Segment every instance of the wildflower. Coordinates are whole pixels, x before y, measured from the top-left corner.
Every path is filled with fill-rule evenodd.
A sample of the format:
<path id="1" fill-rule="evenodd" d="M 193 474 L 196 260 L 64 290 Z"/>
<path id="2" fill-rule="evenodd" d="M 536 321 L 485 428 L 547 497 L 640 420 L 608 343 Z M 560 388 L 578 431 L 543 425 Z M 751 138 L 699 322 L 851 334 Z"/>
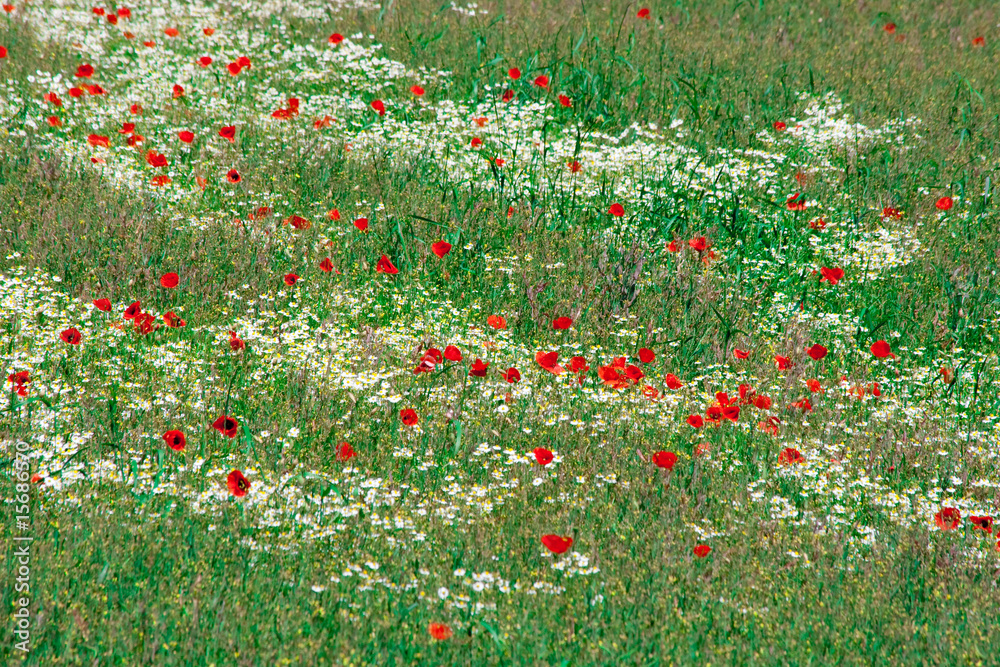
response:
<path id="1" fill-rule="evenodd" d="M 351 445 L 346 442 L 341 442 L 337 447 L 337 455 L 336 457 L 338 461 L 346 461 L 356 456 L 356 453 Z"/>
<path id="2" fill-rule="evenodd" d="M 544 369 L 556 375 L 561 374 L 563 370 L 558 364 L 558 353 L 554 351 L 546 352 L 536 352 L 535 358 L 536 362 Z"/>
<path id="3" fill-rule="evenodd" d="M 652 461 L 656 467 L 670 471 L 672 470 L 678 459 L 677 455 L 675 453 L 660 450 L 653 454 Z"/>
<path id="4" fill-rule="evenodd" d="M 484 362 L 477 357 L 474 362 L 470 365 L 469 374 L 470 377 L 485 377 L 489 366 L 489 362 Z"/>
<path id="5" fill-rule="evenodd" d="M 283 280 L 286 285 L 290 287 L 296 284 L 300 278 L 299 276 L 293 273 L 289 273 L 284 276 Z"/>
<path id="6" fill-rule="evenodd" d="M 410 408 L 400 410 L 400 418 L 403 423 L 408 426 L 412 426 L 418 423 L 419 419 L 416 411 Z"/>
<path id="7" fill-rule="evenodd" d="M 610 206 L 608 213 L 613 216 L 618 217 L 624 216 L 625 212 L 624 207 L 619 203 L 615 203 Z"/>
<path id="8" fill-rule="evenodd" d="M 451 629 L 448 625 L 441 623 L 430 623 L 428 629 L 429 634 L 436 640 L 442 641 L 450 638 L 453 634 Z"/>
<path id="9" fill-rule="evenodd" d="M 513 367 L 509 367 L 503 374 L 504 379 L 509 383 L 513 384 L 519 382 L 521 378 L 521 376 L 517 368 Z"/>
<path id="10" fill-rule="evenodd" d="M 637 17 L 640 19 L 644 19 L 648 20 L 650 17 L 650 10 L 647 8 L 640 8 L 637 13 Z"/>
<path id="11" fill-rule="evenodd" d="M 105 298 L 93 300 L 93 305 L 99 310 L 106 312 L 109 312 L 111 309 L 111 303 L 109 299 Z"/>
<path id="12" fill-rule="evenodd" d="M 558 95 L 558 99 L 560 103 L 563 107 L 567 107 L 567 108 L 572 106 L 572 102 L 570 98 L 563 94 Z"/>
<path id="13" fill-rule="evenodd" d="M 235 331 L 229 331 L 230 341 L 229 340 L 231 351 L 237 351 L 245 349 L 245 344 L 243 340 L 238 337 Z"/>
<path id="14" fill-rule="evenodd" d="M 445 241 L 441 240 L 436 242 L 432 244 L 431 249 L 434 254 L 440 258 L 442 258 L 450 252 L 452 245 Z"/>
<path id="15" fill-rule="evenodd" d="M 508 76 L 513 80 L 518 80 L 521 76 L 521 71 L 517 68 L 510 68 L 508 71 Z"/>
<path id="16" fill-rule="evenodd" d="M 343 35 L 336 33 L 332 33 L 328 39 L 328 43 L 335 45 L 341 43 L 344 39 Z"/>
<path id="17" fill-rule="evenodd" d="M 250 482 L 246 478 L 241 471 L 235 469 L 229 473 L 227 480 L 227 487 L 230 493 L 236 497 L 242 497 L 246 495 L 251 486 Z"/>
<path id="18" fill-rule="evenodd" d="M 668 373 L 665 378 L 666 385 L 669 389 L 676 390 L 681 388 L 684 386 L 679 380 L 677 376 L 671 373 Z"/>
<path id="19" fill-rule="evenodd" d="M 945 211 L 950 210 L 953 206 L 953 200 L 950 196 L 945 196 L 940 198 L 936 201 L 935 205 L 938 210 Z"/>
<path id="20" fill-rule="evenodd" d="M 166 325 L 171 328 L 180 328 L 186 326 L 186 321 L 180 318 L 177 314 L 172 311 L 169 311 L 163 315 L 163 319 Z"/>
<path id="21" fill-rule="evenodd" d="M 700 253 L 705 251 L 708 247 L 708 243 L 706 237 L 702 236 L 700 237 L 696 237 L 689 240 L 688 244 L 691 248 Z"/>
<path id="22" fill-rule="evenodd" d="M 220 415 L 212 425 L 213 428 L 227 437 L 232 438 L 236 436 L 239 425 L 238 421 L 233 417 L 225 415 Z"/>
<path id="23" fill-rule="evenodd" d="M 789 357 L 779 355 L 775 355 L 774 359 L 779 370 L 787 370 L 794 364 Z"/>
<path id="24" fill-rule="evenodd" d="M 896 24 L 891 22 L 884 25 L 883 29 L 885 33 L 890 34 L 894 34 L 896 31 Z"/>
<path id="25" fill-rule="evenodd" d="M 779 465 L 787 465 L 803 463 L 805 459 L 801 453 L 795 448 L 787 447 L 779 454 L 778 461 Z"/>
<path id="26" fill-rule="evenodd" d="M 776 121 L 773 123 L 773 127 L 776 131 L 780 132 L 784 131 L 787 127 L 786 123 L 782 121 Z"/>
<path id="27" fill-rule="evenodd" d="M 705 558 L 711 551 L 711 547 L 705 544 L 701 544 L 694 547 L 693 552 L 696 557 L 701 558 Z"/>
<path id="28" fill-rule="evenodd" d="M 236 130 L 235 126 L 225 126 L 220 129 L 218 135 L 221 137 L 226 139 L 232 143 L 235 141 L 235 136 Z"/>
<path id="29" fill-rule="evenodd" d="M 242 181 L 242 177 L 239 172 L 235 169 L 230 169 L 227 173 L 227 181 L 232 184 L 236 184 Z"/>
<path id="30" fill-rule="evenodd" d="M 819 344 L 815 344 L 807 350 L 807 354 L 814 360 L 818 361 L 822 359 L 826 356 L 828 352 L 827 348 Z"/>
<path id="31" fill-rule="evenodd" d="M 364 232 L 368 230 L 369 224 L 369 220 L 364 217 L 359 217 L 352 223 L 359 231 Z"/>
<path id="32" fill-rule="evenodd" d="M 167 446 L 176 451 L 184 451 L 186 444 L 186 438 L 183 432 L 179 430 L 170 430 L 163 434 L 162 439 L 166 442 Z"/>
<path id="33" fill-rule="evenodd" d="M 823 393 L 823 389 L 819 381 L 815 379 L 806 379 L 806 384 L 809 389 L 811 393 Z"/>
<path id="34" fill-rule="evenodd" d="M 425 95 L 425 89 L 418 85 L 414 85 L 410 87 L 410 92 L 414 95 L 418 97 Z"/>
<path id="35" fill-rule="evenodd" d="M 993 518 L 989 516 L 970 516 L 969 520 L 974 530 L 980 530 L 992 535 Z"/>
<path id="36" fill-rule="evenodd" d="M 655 353 L 651 350 L 647 348 L 640 348 L 638 355 L 641 362 L 646 364 L 651 363 L 655 360 Z"/>
<path id="37" fill-rule="evenodd" d="M 161 276 L 160 281 L 161 286 L 165 288 L 172 289 L 177 287 L 179 283 L 179 277 L 177 273 L 171 273 L 167 273 Z"/>
<path id="38" fill-rule="evenodd" d="M 538 464 L 546 466 L 553 461 L 553 453 L 547 449 L 542 447 L 538 447 L 533 450 L 533 453 Z"/>
<path id="39" fill-rule="evenodd" d="M 95 71 L 93 66 L 89 64 L 83 64 L 79 65 L 75 74 L 76 78 L 88 78 L 92 77 Z"/>
<path id="40" fill-rule="evenodd" d="M 183 142 L 189 144 L 193 142 L 195 136 L 193 132 L 187 131 L 179 131 L 178 134 L 178 138 Z"/>
<path id="41" fill-rule="evenodd" d="M 742 360 L 746 360 L 750 356 L 750 352 L 747 350 L 743 350 L 738 348 L 734 348 L 733 353 L 736 358 Z"/>
<path id="42" fill-rule="evenodd" d="M 445 349 L 444 354 L 444 358 L 450 361 L 457 362 L 455 363 L 462 361 L 463 357 L 462 353 L 458 348 L 453 345 L 448 345 Z M 440 353 L 438 356 L 440 357 Z"/>
<path id="43" fill-rule="evenodd" d="M 507 323 L 504 317 L 497 315 L 490 315 L 487 319 L 487 325 L 495 329 L 501 330 L 507 328 Z"/>
<path id="44" fill-rule="evenodd" d="M 387 256 L 383 253 L 376 266 L 376 272 L 394 275 L 399 273 L 398 269 L 394 266 Z"/>
<path id="45" fill-rule="evenodd" d="M 541 542 L 548 550 L 557 555 L 564 553 L 573 545 L 573 538 L 568 536 L 561 536 L 553 534 L 542 535 Z"/>
<path id="46" fill-rule="evenodd" d="M 72 345 L 79 345 L 82 339 L 81 333 L 75 328 L 71 327 L 61 332 L 60 337 L 63 342 Z"/>
<path id="47" fill-rule="evenodd" d="M 547 89 L 549 84 L 549 79 L 546 75 L 537 76 L 533 82 L 535 86 L 545 89 Z"/>
<path id="48" fill-rule="evenodd" d="M 203 68 L 207 68 L 214 60 L 209 56 L 202 56 L 197 61 L 198 65 Z"/>
<path id="49" fill-rule="evenodd" d="M 820 272 L 822 277 L 821 277 L 820 282 L 827 281 L 831 285 L 835 285 L 844 278 L 844 270 L 841 268 L 835 268 L 821 267 Z"/>
<path id="50" fill-rule="evenodd" d="M 703 427 L 704 423 L 703 418 L 699 415 L 691 415 L 687 417 L 686 422 L 688 424 L 694 428 L 698 429 Z"/>
<path id="51" fill-rule="evenodd" d="M 806 210 L 806 205 L 805 200 L 799 199 L 802 193 L 798 193 L 789 197 L 786 202 L 787 209 L 793 211 L 802 211 Z"/>
<path id="52" fill-rule="evenodd" d="M 123 313 L 123 318 L 127 320 L 132 319 L 138 316 L 141 312 L 141 308 L 140 301 L 136 301 L 131 304 Z"/>
<path id="53" fill-rule="evenodd" d="M 870 351 L 875 357 L 880 359 L 888 357 L 895 359 L 897 357 L 892 353 L 890 345 L 884 340 L 879 340 L 871 345 Z"/>
<path id="54" fill-rule="evenodd" d="M 385 116 L 386 110 L 384 104 L 381 100 L 375 99 L 370 104 L 371 108 L 380 116 Z"/>
<path id="55" fill-rule="evenodd" d="M 563 330 L 568 329 L 572 326 L 573 322 L 571 318 L 564 316 L 557 318 L 553 320 L 552 325 L 553 329 L 559 330 Z"/>
<path id="56" fill-rule="evenodd" d="M 174 99 L 176 99 L 184 96 L 185 90 L 181 85 L 175 84 L 172 90 L 172 95 Z"/>
<path id="57" fill-rule="evenodd" d="M 935 524 L 943 531 L 951 530 L 955 528 L 960 524 L 961 516 L 960 512 L 957 508 L 949 507 L 945 507 L 935 514 Z"/>

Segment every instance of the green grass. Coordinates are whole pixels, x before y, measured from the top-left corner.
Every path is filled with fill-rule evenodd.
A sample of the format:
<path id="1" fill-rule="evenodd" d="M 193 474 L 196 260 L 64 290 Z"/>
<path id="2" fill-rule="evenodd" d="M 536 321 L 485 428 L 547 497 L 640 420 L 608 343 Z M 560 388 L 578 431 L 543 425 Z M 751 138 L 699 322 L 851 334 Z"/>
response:
<path id="1" fill-rule="evenodd" d="M 552 2 L 482 4 L 488 14 L 471 17 L 425 2 L 343 10 L 334 20 L 295 17 L 291 9 L 259 19 L 240 7 L 211 6 L 264 43 L 313 45 L 322 52 L 331 32 L 373 34 L 383 56 L 411 67 L 437 68 L 426 98 L 476 105 L 510 84 L 519 102 L 548 99 L 543 143 L 565 131 L 617 136 L 635 123 L 659 130 L 711 167 L 722 151 L 770 151 L 785 157 L 765 182 L 730 187 L 721 179 L 709 194 L 662 164 L 644 164 L 635 178 L 649 193 L 630 193 L 626 216 L 618 224 L 606 212 L 626 175 L 603 171 L 594 194 L 561 190 L 543 156 L 461 179 L 445 168 L 479 131 L 498 156 L 516 150 L 472 125 L 457 131 L 447 159 L 399 146 L 345 150 L 343 142 L 318 138 L 313 107 L 286 129 L 243 114 L 271 88 L 305 103 L 332 91 L 360 102 L 337 116 L 349 136 L 388 125 L 365 106 L 373 99 L 409 100 L 409 78 L 337 89 L 329 80 L 309 78 L 248 45 L 255 67 L 239 76 L 192 84 L 185 99 L 144 99 L 146 135 L 135 160 L 147 183 L 152 171 L 141 160 L 146 149 L 169 146 L 174 195 L 120 184 L 66 147 L 106 133 L 126 156 L 118 128 L 131 118 L 65 95 L 63 134 L 46 126 L 37 70 L 67 75 L 87 59 L 66 41 L 43 41 L 39 24 L 18 11 L 0 18 L 0 345 L 11 372 L 30 368 L 29 395 L 0 401 L 0 451 L 6 497 L 14 497 L 13 441 L 28 439 L 38 457 L 31 470 L 59 480 L 59 467 L 79 467 L 82 480 L 32 488 L 31 652 L 17 651 L 11 631 L 0 637 L 0 663 L 35 664 L 389 665 L 996 664 L 998 555 L 994 539 L 963 524 L 953 532 L 934 528 L 933 513 L 942 505 L 982 508 L 972 512 L 997 514 L 1000 13 L 983 3 L 706 1 L 651 5 L 648 21 L 635 18 L 639 5 Z M 835 94 L 847 112 L 870 128 L 915 117 L 901 144 L 885 139 L 826 152 L 800 143 L 768 144 L 773 122 L 804 118 L 801 94 Z M 882 225 L 879 212 L 889 205 L 905 213 L 893 230 L 896 247 L 905 231 L 923 252 L 868 282 L 853 269 L 836 289 L 811 272 L 830 263 L 832 235 L 808 226 L 821 213 L 854 248 Z M 683 423 L 744 381 L 774 399 L 779 438 L 753 427 L 763 417 L 744 405 L 740 423 L 695 431 Z M 658 360 L 642 368 L 666 398 L 647 402 L 630 387 L 609 403 L 599 400 L 597 369 L 648 346 Z M 167 22 L 135 40 L 109 40 L 109 51 L 127 63 L 140 63 L 141 39 L 191 63 L 210 47 L 161 34 Z M 189 325 L 144 336 L 109 327 L 136 299 L 150 312 L 178 311 Z M 538 539 L 549 532 L 574 537 L 573 550 L 600 571 L 572 576 L 553 567 Z M 212 496 L 225 486 L 211 468 L 251 470 L 255 489 L 269 489 L 259 501 Z M 544 373 L 533 352 L 558 349 L 561 363 L 580 353 L 590 365 L 589 382 Z M 463 348 L 463 362 L 413 374 L 424 348 Z M 562 458 L 552 467 L 507 465 L 504 449 L 524 455 L 540 445 Z M 239 127 L 238 142 L 221 142 L 212 100 L 225 98 Z M 880 382 L 882 400 L 834 398 L 842 374 L 851 386 Z M 516 366 L 526 378 L 466 377 L 474 358 L 490 360 L 490 371 Z M 473 592 L 472 574 L 486 572 L 521 587 Z M 706 265 L 686 246 L 687 238 L 707 236 L 719 257 Z M 783 447 L 809 454 L 808 474 L 777 463 Z M 228 439 L 210 428 L 218 414 L 238 415 L 239 437 Z M 787 194 L 804 190 L 822 213 L 788 211 Z M 400 102 L 388 116 L 415 125 L 428 113 Z M 189 154 L 168 143 L 180 127 L 198 128 Z M 187 433 L 187 451 L 176 453 L 158 437 L 171 428 Z M 69 325 L 84 328 L 84 344 L 69 348 L 57 334 Z M 658 449 L 680 456 L 672 473 L 647 460 Z M 872 359 L 874 340 L 887 339 L 898 363 Z M 830 357 L 812 363 L 801 351 L 814 341 L 830 347 Z M 400 426 L 398 411 L 409 406 L 420 414 L 420 430 Z M 375 273 L 375 262 L 385 252 L 401 271 L 395 277 Z M 837 314 L 840 324 L 797 320 L 786 313 Z M 455 636 L 438 642 L 427 633 L 430 622 L 448 623 Z M 246 352 L 232 353 L 225 332 L 232 328 L 248 340 Z M 675 372 L 686 386 L 682 393 L 663 390 L 662 375 Z M 8 540 L 3 571 L 13 587 L 15 542 Z M 349 464 L 337 459 L 337 444 L 348 440 L 359 454 Z M 85 314 L 93 298 L 112 299 L 113 312 Z M 785 407 L 807 395 L 817 406 L 808 416 Z M 297 232 L 280 223 L 297 212 L 313 226 Z M 796 355 L 788 373 L 775 369 L 773 354 Z M 453 252 L 440 262 L 430 244 L 449 239 Z M 177 291 L 159 287 L 160 275 L 181 273 Z M 571 331 L 553 331 L 552 318 L 573 314 Z M 322 514 L 309 498 L 356 511 Z M 233 188 L 217 176 L 236 167 L 244 181 Z M 186 189 L 195 174 L 213 178 L 206 190 Z M 934 200 L 951 195 L 956 209 L 939 215 Z M 490 329 L 487 315 L 507 317 L 507 332 Z M 302 72 L 335 71 L 304 56 Z M 531 87 L 543 71 L 550 77 L 550 94 Z M 810 395 L 803 380 L 817 378 L 827 393 Z M 240 55 L 227 42 L 214 67 Z M 9 503 L 2 533 L 18 535 Z M 248 221 L 248 213 L 269 205 L 274 216 Z M 349 225 L 365 214 L 371 229 L 364 235 Z M 733 347 L 753 349 L 747 362 L 733 360 Z M 343 384 L 344 378 L 377 378 L 365 387 Z M 293 271 L 303 278 L 296 288 L 281 283 Z M 316 267 L 328 255 L 341 274 Z M 943 382 L 939 367 L 953 368 L 955 383 Z M 772 512 L 772 496 L 796 512 Z M 556 92 L 571 96 L 571 109 L 554 102 Z M 196 33 L 202 21 L 174 17 Z M 695 558 L 696 544 L 710 544 L 711 554 Z"/>

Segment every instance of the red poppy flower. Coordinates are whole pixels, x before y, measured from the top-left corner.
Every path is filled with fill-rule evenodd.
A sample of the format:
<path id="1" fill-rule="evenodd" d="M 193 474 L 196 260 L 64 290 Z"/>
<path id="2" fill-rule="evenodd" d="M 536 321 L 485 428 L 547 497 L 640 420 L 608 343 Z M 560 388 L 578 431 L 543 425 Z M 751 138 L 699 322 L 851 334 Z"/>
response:
<path id="1" fill-rule="evenodd" d="M 418 85 L 413 85 L 410 89 L 411 93 L 416 96 L 423 96 L 425 93 L 425 89 Z"/>
<path id="2" fill-rule="evenodd" d="M 327 218 L 332 221 L 336 221 L 341 219 L 341 217 L 338 209 L 332 209 L 327 212 Z"/>
<path id="3" fill-rule="evenodd" d="M 972 45 L 975 47 L 981 47 L 985 46 L 985 41 L 984 37 L 980 36 L 976 37 L 972 40 Z"/>
<path id="4" fill-rule="evenodd" d="M 826 281 L 833 285 L 835 285 L 844 278 L 844 270 L 840 268 L 835 268 L 821 267 L 820 272 L 822 276 L 820 282 Z"/>
<path id="5" fill-rule="evenodd" d="M 170 272 L 162 275 L 160 279 L 160 283 L 162 287 L 170 289 L 178 287 L 179 282 L 179 278 L 178 274 Z"/>
<path id="6" fill-rule="evenodd" d="M 896 29 L 896 23 L 889 23 L 885 24 L 883 29 L 887 34 L 891 34 L 895 33 Z"/>
<path id="7" fill-rule="evenodd" d="M 789 408 L 801 409 L 805 412 L 812 411 L 813 407 L 811 403 L 808 398 L 804 398 L 789 405 Z"/>
<path id="8" fill-rule="evenodd" d="M 95 71 L 93 66 L 88 64 L 83 64 L 78 66 L 75 76 L 78 78 L 88 78 L 92 77 Z"/>
<path id="9" fill-rule="evenodd" d="M 503 376 L 506 381 L 511 384 L 519 382 L 521 380 L 521 376 L 517 368 L 511 366 L 506 372 L 502 373 Z"/>
<path id="10" fill-rule="evenodd" d="M 805 459 L 801 453 L 797 449 L 788 447 L 784 449 L 779 455 L 778 462 L 781 465 L 786 465 L 803 463 Z"/>
<path id="11" fill-rule="evenodd" d="M 104 147 L 110 147 L 110 141 L 109 137 L 101 135 L 92 134 L 88 136 L 88 144 L 95 147 L 101 146 Z"/>
<path id="12" fill-rule="evenodd" d="M 711 547 L 707 545 L 701 544 L 694 547 L 693 552 L 696 557 L 701 558 L 705 558 L 711 551 Z"/>
<path id="13" fill-rule="evenodd" d="M 738 359 L 743 360 L 747 359 L 750 355 L 750 351 L 737 348 L 734 348 L 733 352 L 734 356 Z"/>
<path id="14" fill-rule="evenodd" d="M 377 112 L 379 116 L 385 116 L 386 110 L 384 104 L 381 100 L 376 99 L 371 102 L 370 105 L 373 110 Z"/>
<path id="15" fill-rule="evenodd" d="M 417 424 L 419 420 L 418 416 L 415 410 L 410 408 L 400 410 L 400 418 L 403 423 L 408 426 L 412 426 Z"/>
<path id="16" fill-rule="evenodd" d="M 92 7 L 92 11 L 95 15 L 102 16 L 105 14 L 105 9 L 96 7 Z"/>
<path id="17" fill-rule="evenodd" d="M 807 388 L 813 393 L 823 393 L 823 389 L 821 384 L 818 380 L 814 379 L 807 379 L 806 382 Z"/>
<path id="18" fill-rule="evenodd" d="M 653 454 L 652 461 L 656 467 L 671 471 L 679 458 L 675 453 L 661 450 Z"/>
<path id="19" fill-rule="evenodd" d="M 625 212 L 624 207 L 619 203 L 615 203 L 610 206 L 608 213 L 613 216 L 618 217 L 624 216 Z"/>
<path id="20" fill-rule="evenodd" d="M 172 91 L 172 95 L 174 99 L 184 96 L 185 91 L 183 87 L 179 85 L 175 84 Z"/>
<path id="21" fill-rule="evenodd" d="M 232 143 L 235 141 L 236 130 L 235 126 L 225 126 L 220 129 L 218 135 L 221 137 L 226 139 Z"/>
<path id="22" fill-rule="evenodd" d="M 631 364 L 626 367 L 625 372 L 626 377 L 631 380 L 636 384 L 645 376 L 642 370 L 638 367 Z"/>
<path id="23" fill-rule="evenodd" d="M 647 348 L 640 348 L 638 355 L 641 362 L 646 364 L 651 363 L 655 360 L 655 353 L 651 350 Z"/>
<path id="24" fill-rule="evenodd" d="M 284 276 L 283 280 L 286 285 L 290 287 L 295 285 L 298 280 L 300 279 L 299 276 L 293 273 L 289 273 Z"/>
<path id="25" fill-rule="evenodd" d="M 72 87 L 67 91 L 70 96 L 74 98 L 78 98 L 82 97 L 84 92 L 82 88 L 78 87 Z"/>
<path id="26" fill-rule="evenodd" d="M 947 384 L 952 384 L 954 381 L 954 373 L 953 369 L 946 367 L 942 367 L 939 369 L 939 373 L 942 377 L 943 381 Z"/>
<path id="27" fill-rule="evenodd" d="M 341 43 L 344 39 L 343 35 L 338 33 L 334 33 L 329 36 L 328 41 L 331 44 L 337 44 Z"/>
<path id="28" fill-rule="evenodd" d="M 560 375 L 564 369 L 558 365 L 558 353 L 554 351 L 547 352 L 537 351 L 535 357 L 535 361 L 545 370 L 555 375 Z"/>
<path id="29" fill-rule="evenodd" d="M 80 332 L 75 328 L 71 327 L 61 332 L 60 337 L 63 342 L 72 345 L 76 345 L 80 344 L 82 337 Z"/>
<path id="30" fill-rule="evenodd" d="M 693 238 L 688 241 L 688 244 L 691 248 L 700 253 L 706 250 L 708 246 L 708 243 L 706 237 L 699 237 Z"/>
<path id="31" fill-rule="evenodd" d="M 571 318 L 564 316 L 557 318 L 553 320 L 552 325 L 553 329 L 559 330 L 563 330 L 568 329 L 572 326 L 573 322 Z"/>
<path id="32" fill-rule="evenodd" d="M 786 130 L 787 126 L 784 122 L 780 121 L 777 121 L 773 123 L 773 127 L 776 131 L 780 132 Z"/>
<path id="33" fill-rule="evenodd" d="M 682 388 L 683 384 L 679 380 L 675 374 L 668 373 L 665 378 L 666 385 L 669 389 L 676 390 Z"/>
<path id="34" fill-rule="evenodd" d="M 231 62 L 227 65 L 227 69 L 231 76 L 236 76 L 242 71 L 242 66 L 235 62 Z"/>
<path id="35" fill-rule="evenodd" d="M 566 536 L 561 536 L 553 534 L 548 534 L 541 537 L 542 543 L 548 550 L 557 555 L 565 553 L 572 545 L 573 541 L 572 537 Z"/>
<path id="36" fill-rule="evenodd" d="M 703 427 L 704 422 L 703 418 L 699 415 L 691 415 L 686 418 L 686 423 L 693 427 L 697 429 Z"/>
<path id="37" fill-rule="evenodd" d="M 125 320 L 133 319 L 141 313 L 141 308 L 140 301 L 133 302 L 124 312 L 123 316 Z"/>
<path id="38" fill-rule="evenodd" d="M 502 330 L 507 328 L 507 323 L 504 317 L 497 315 L 490 315 L 487 319 L 487 323 L 490 327 L 495 329 Z"/>
<path id="39" fill-rule="evenodd" d="M 356 456 L 356 453 L 351 445 L 346 442 L 341 442 L 337 448 L 337 461 L 346 461 Z"/>
<path id="40" fill-rule="evenodd" d="M 472 148 L 476 148 L 481 147 L 483 143 L 481 139 L 477 137 L 473 137 L 471 140 L 470 144 Z"/>
<path id="41" fill-rule="evenodd" d="M 890 207 L 884 207 L 882 211 L 882 217 L 892 219 L 898 220 L 902 218 L 902 212 L 896 208 Z"/>
<path id="42" fill-rule="evenodd" d="M 485 377 L 489 366 L 489 362 L 484 362 L 477 357 L 474 362 L 470 365 L 469 376 L 472 377 Z"/>
<path id="43" fill-rule="evenodd" d="M 169 176 L 165 175 L 159 175 L 151 178 L 151 184 L 155 186 L 164 186 L 169 184 L 173 181 Z"/>
<path id="44" fill-rule="evenodd" d="M 236 184 L 242 181 L 242 177 L 236 169 L 232 169 L 227 172 L 227 180 L 229 183 Z"/>
<path id="45" fill-rule="evenodd" d="M 440 258 L 442 258 L 450 252 L 452 245 L 444 240 L 433 243 L 431 249 L 434 254 Z"/>
<path id="46" fill-rule="evenodd" d="M 189 144 L 193 142 L 195 136 L 193 132 L 187 131 L 179 131 L 178 134 L 178 138 L 183 142 Z"/>
<path id="47" fill-rule="evenodd" d="M 980 530 L 985 532 L 988 534 L 992 534 L 993 519 L 989 516 L 970 516 L 969 520 L 974 530 Z"/>
<path id="48" fill-rule="evenodd" d="M 826 356 L 828 352 L 827 348 L 819 344 L 815 344 L 807 350 L 808 356 L 817 361 L 821 360 Z"/>
<path id="49" fill-rule="evenodd" d="M 802 211 L 806 210 L 806 204 L 804 199 L 800 199 L 803 193 L 796 193 L 788 198 L 786 202 L 786 206 L 788 210 L 797 211 Z"/>
<path id="50" fill-rule="evenodd" d="M 938 210 L 945 211 L 950 210 L 953 206 L 953 198 L 946 196 L 942 197 L 936 201 L 935 205 Z"/>
<path id="51" fill-rule="evenodd" d="M 553 461 L 553 453 L 547 449 L 542 447 L 538 447 L 533 450 L 533 453 L 538 464 L 546 466 Z"/>
<path id="52" fill-rule="evenodd" d="M 106 91 L 99 85 L 94 84 L 85 86 L 88 93 L 93 96 L 97 96 L 105 94 Z"/>
<path id="53" fill-rule="evenodd" d="M 232 470 L 227 478 L 227 487 L 230 493 L 236 497 L 242 497 L 246 495 L 251 486 L 250 482 L 246 478 L 240 470 Z"/>
<path id="54" fill-rule="evenodd" d="M 238 337 L 234 330 L 229 332 L 230 339 L 229 343 L 232 351 L 237 351 L 241 350 L 245 348 L 245 344 L 243 340 Z"/>
<path id="55" fill-rule="evenodd" d="M 185 449 L 186 443 L 186 438 L 183 432 L 179 430 L 172 430 L 163 434 L 162 437 L 168 447 L 176 451 L 181 451 Z"/>
<path id="56" fill-rule="evenodd" d="M 146 161 L 150 166 L 159 168 L 168 166 L 168 161 L 164 155 L 151 150 L 149 150 L 146 155 Z"/>
<path id="57" fill-rule="evenodd" d="M 544 75 L 540 75 L 534 79 L 534 85 L 543 89 L 548 88 L 549 80 L 548 76 Z"/>
<path id="58" fill-rule="evenodd" d="M 171 310 L 163 315 L 163 320 L 168 327 L 175 328 L 185 327 L 186 321 L 182 319 Z"/>
<path id="59" fill-rule="evenodd" d="M 329 273 L 333 270 L 333 265 L 329 257 L 326 257 L 320 262 L 319 267 L 322 271 Z"/>
<path id="60" fill-rule="evenodd" d="M 740 413 L 740 407 L 736 405 L 730 405 L 722 407 L 722 418 L 732 421 L 738 421 Z"/>
<path id="61" fill-rule="evenodd" d="M 369 226 L 369 222 L 367 218 L 361 217 L 355 220 L 353 224 L 359 231 L 363 232 L 367 231 Z"/>
<path id="62" fill-rule="evenodd" d="M 448 625 L 441 623 L 429 623 L 428 630 L 429 634 L 435 639 L 440 641 L 449 639 L 453 634 L 451 629 Z"/>
<path id="63" fill-rule="evenodd" d="M 392 263 L 387 256 L 383 254 L 379 260 L 376 267 L 376 272 L 392 275 L 398 274 L 398 270 Z"/>
<path id="64" fill-rule="evenodd" d="M 233 417 L 225 415 L 221 415 L 212 425 L 213 428 L 229 438 L 235 437 L 237 433 L 239 425 L 238 421 Z"/>
<path id="65" fill-rule="evenodd" d="M 572 103 L 571 99 L 567 96 L 561 93 L 558 97 L 560 104 L 565 107 L 571 107 Z"/>
<path id="66" fill-rule="evenodd" d="M 62 120 L 58 117 L 53 115 L 47 118 L 47 122 L 53 127 L 62 127 Z"/>
<path id="67" fill-rule="evenodd" d="M 787 370 L 794 364 L 789 357 L 785 357 L 780 355 L 775 355 L 774 359 L 779 370 Z"/>
<path id="68" fill-rule="evenodd" d="M 637 13 L 637 17 L 641 19 L 649 19 L 650 15 L 650 10 L 647 8 L 640 8 Z"/>
<path id="69" fill-rule="evenodd" d="M 877 358 L 883 358 L 890 357 L 894 359 L 897 357 L 892 353 L 890 345 L 884 340 L 879 340 L 872 344 L 870 349 L 871 353 Z"/>
<path id="70" fill-rule="evenodd" d="M 590 368 L 587 364 L 585 358 L 578 356 L 571 357 L 571 360 L 567 367 L 570 372 L 577 373 L 584 373 L 590 370 Z"/>
<path id="71" fill-rule="evenodd" d="M 93 301 L 94 306 L 99 310 L 106 312 L 111 311 L 111 303 L 109 299 L 105 298 L 101 298 Z"/>
<path id="72" fill-rule="evenodd" d="M 961 518 L 961 513 L 957 508 L 949 507 L 941 509 L 935 516 L 935 524 L 943 531 L 951 530 L 955 528 L 959 525 Z"/>
<path id="73" fill-rule="evenodd" d="M 513 80 L 518 80 L 521 76 L 521 71 L 517 68 L 509 68 L 508 73 L 509 77 Z"/>

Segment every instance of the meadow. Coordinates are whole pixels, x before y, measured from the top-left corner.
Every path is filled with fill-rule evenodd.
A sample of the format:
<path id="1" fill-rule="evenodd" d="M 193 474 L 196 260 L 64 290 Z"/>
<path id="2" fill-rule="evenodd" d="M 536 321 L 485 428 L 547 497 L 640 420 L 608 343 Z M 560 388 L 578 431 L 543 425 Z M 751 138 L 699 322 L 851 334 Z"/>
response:
<path id="1" fill-rule="evenodd" d="M 95 5 L 73 0 L 5 0 L 0 18 L 0 355 L 5 612 L 0 662 L 12 665 L 1000 665 L 1000 359 L 1000 8 L 984 1 L 678 0 L 663 3 L 244 0 Z"/>

